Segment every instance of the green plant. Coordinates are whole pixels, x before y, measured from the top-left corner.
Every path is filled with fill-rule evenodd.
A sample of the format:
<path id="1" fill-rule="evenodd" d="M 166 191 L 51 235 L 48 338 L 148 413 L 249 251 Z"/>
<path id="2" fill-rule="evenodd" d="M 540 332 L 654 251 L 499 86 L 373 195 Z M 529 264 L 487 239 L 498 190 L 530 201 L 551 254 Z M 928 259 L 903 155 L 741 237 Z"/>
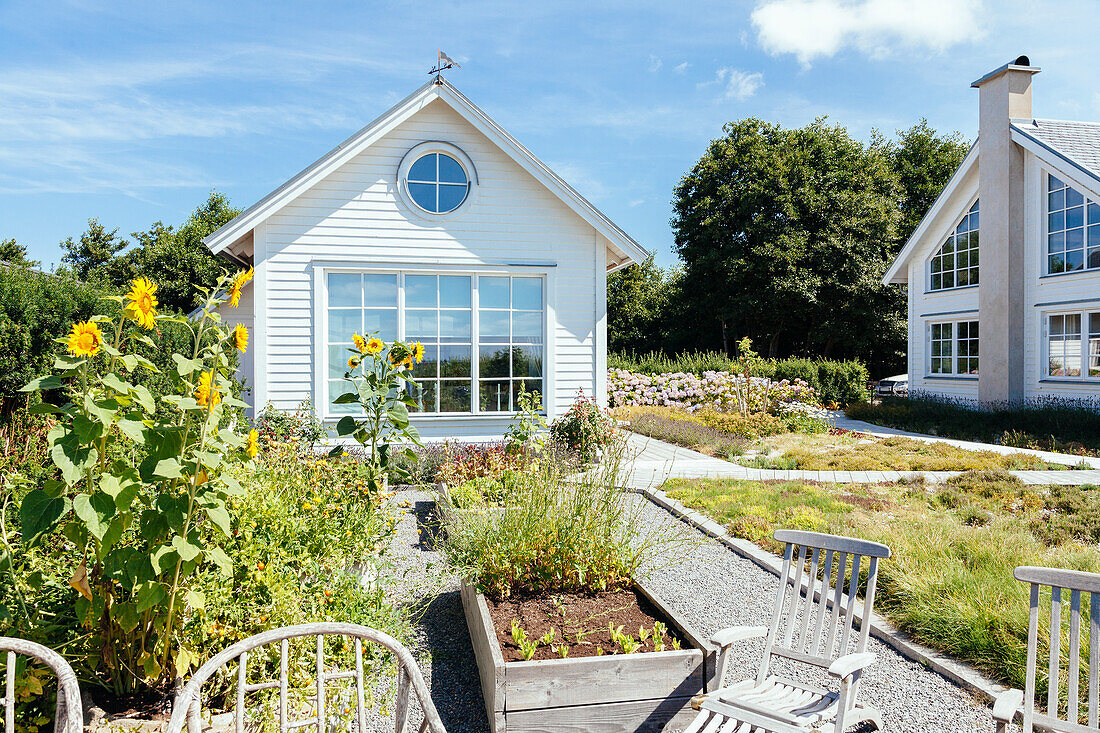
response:
<path id="1" fill-rule="evenodd" d="M 418 458 L 412 446 L 421 446 L 417 429 L 410 423 L 409 408 L 416 408 L 419 389 L 411 375 L 412 366 L 423 358 L 424 349 L 418 342 L 411 345 L 396 340 L 388 346 L 376 336 L 368 339 L 355 332 L 352 339 L 355 346 L 349 349 L 348 370 L 343 376 L 353 389 L 334 399 L 335 405 L 356 405 L 364 416 L 345 415 L 337 423 L 336 432 L 339 437 L 352 436 L 364 448 L 368 487 L 372 492 L 380 493 L 389 475 L 394 474 L 403 482 L 412 477 L 404 463 L 394 460 L 394 453 L 399 452 L 410 462 Z M 343 452 L 343 446 L 337 445 L 329 455 L 337 456 Z"/>
<path id="2" fill-rule="evenodd" d="M 542 639 L 530 639 L 525 631 L 520 625 L 517 619 L 513 619 L 511 625 L 511 635 L 514 643 L 519 647 L 521 655 L 525 661 L 530 661 L 534 656 Z"/>
<path id="3" fill-rule="evenodd" d="M 246 441 L 228 426 L 233 409 L 245 406 L 232 395 L 229 352 L 247 343 L 247 332 L 225 327 L 215 309 L 227 299 L 210 291 L 197 321 L 156 314 L 156 285 L 138 278 L 125 298 L 111 298 L 123 306 L 120 316 L 98 316 L 74 326 L 64 342 L 70 354 L 54 360 L 55 373 L 34 379 L 24 390 L 61 395 L 56 404 L 45 401 L 32 409 L 52 414 L 55 422 L 47 434 L 51 459 L 59 472 L 22 497 L 20 512 L 23 543 L 30 547 L 51 539 L 56 529 L 75 547 L 78 561 L 71 569 L 70 585 L 79 593 L 74 612 L 93 641 L 87 666 L 98 671 L 98 682 L 119 694 L 135 691 L 141 683 L 171 679 L 186 672 L 196 657 L 178 637 L 185 608 L 202 609 L 206 598 L 192 586 L 195 575 L 209 562 L 230 573 L 232 564 L 221 545 L 232 529 L 226 501 L 241 488 L 229 469 L 243 457 L 256 455 L 256 433 Z M 173 353 L 175 393 L 156 399 L 147 388 L 130 380 L 138 370 L 156 371 L 156 366 L 140 352 L 158 347 L 145 333 L 163 321 L 182 323 L 193 334 L 190 354 Z M 251 272 L 221 277 L 218 289 L 242 287 Z M 13 479 L 28 486 L 26 477 Z"/>
<path id="4" fill-rule="evenodd" d="M 307 397 L 293 412 L 280 410 L 268 403 L 255 421 L 255 426 L 263 442 L 299 442 L 303 449 L 310 450 L 325 437 L 325 431 L 313 408 L 311 401 Z"/>
<path id="5" fill-rule="evenodd" d="M 545 444 L 544 432 L 548 427 L 542 415 L 542 404 L 541 393 L 527 390 L 525 384 L 521 382 L 517 399 L 519 410 L 512 420 L 505 434 L 505 444 L 509 453 L 541 452 Z"/>
<path id="6" fill-rule="evenodd" d="M 608 630 L 612 640 L 620 649 L 625 654 L 632 654 L 642 647 L 642 642 L 633 638 L 631 635 L 624 633 L 622 624 L 617 627 L 609 623 Z"/>
<path id="7" fill-rule="evenodd" d="M 582 391 L 566 413 L 554 421 L 550 428 L 551 436 L 563 445 L 580 456 L 583 461 L 588 462 L 594 459 L 600 451 L 608 447 L 615 438 L 616 426 L 614 418 L 592 398 L 586 398 Z"/>
<path id="8" fill-rule="evenodd" d="M 562 659 L 567 658 L 569 653 L 569 648 L 567 644 L 561 643 L 551 648 Z"/>

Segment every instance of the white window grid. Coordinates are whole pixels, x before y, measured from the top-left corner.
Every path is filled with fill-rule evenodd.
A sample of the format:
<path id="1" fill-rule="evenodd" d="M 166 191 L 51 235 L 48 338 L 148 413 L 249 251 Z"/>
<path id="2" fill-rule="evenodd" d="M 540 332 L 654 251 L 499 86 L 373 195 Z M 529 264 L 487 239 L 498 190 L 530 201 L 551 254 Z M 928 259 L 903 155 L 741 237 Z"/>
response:
<path id="1" fill-rule="evenodd" d="M 1100 205 L 1084 196 L 1080 191 L 1053 175 L 1047 174 L 1046 217 L 1047 245 L 1046 274 L 1055 274 L 1100 268 Z"/>
<path id="2" fill-rule="evenodd" d="M 1044 318 L 1046 330 L 1046 367 L 1045 378 L 1077 380 L 1100 377 L 1100 313 L 1084 311 L 1045 314 Z M 1082 372 L 1082 365 L 1089 365 L 1087 374 Z"/>
<path id="3" fill-rule="evenodd" d="M 930 375 L 945 375 L 976 376 L 979 372 L 979 322 L 975 320 L 937 322 L 929 324 L 928 338 L 929 360 L 928 367 Z"/>
<path id="4" fill-rule="evenodd" d="M 962 218 L 937 252 L 933 256 L 930 262 L 929 289 L 935 291 L 978 285 L 979 245 L 979 201 L 975 201 L 973 205 Z"/>

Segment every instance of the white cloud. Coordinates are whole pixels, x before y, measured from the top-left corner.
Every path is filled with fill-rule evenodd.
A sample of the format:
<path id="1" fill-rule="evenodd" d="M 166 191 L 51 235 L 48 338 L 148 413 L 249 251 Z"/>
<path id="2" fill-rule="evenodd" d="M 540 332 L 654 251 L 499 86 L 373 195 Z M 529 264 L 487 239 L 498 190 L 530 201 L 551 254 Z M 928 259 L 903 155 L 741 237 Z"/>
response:
<path id="1" fill-rule="evenodd" d="M 644 199 L 635 199 L 628 202 L 628 207 L 635 208 L 645 203 L 647 201 Z"/>
<path id="2" fill-rule="evenodd" d="M 674 71 L 677 73 L 682 74 L 692 65 L 687 61 L 681 63 L 674 67 Z"/>
<path id="3" fill-rule="evenodd" d="M 981 18 L 981 0 L 778 0 L 762 0 L 751 15 L 761 46 L 771 54 L 794 54 L 805 67 L 818 57 L 831 57 L 846 47 L 853 47 L 873 57 L 884 57 L 897 47 L 924 48 L 940 51 L 982 35 Z"/>
<path id="4" fill-rule="evenodd" d="M 762 72 L 748 72 L 730 67 L 725 67 L 718 70 L 714 80 L 698 84 L 700 88 L 718 85 L 721 90 L 721 99 L 728 100 L 744 101 L 752 97 L 764 83 Z"/>
<path id="5" fill-rule="evenodd" d="M 648 62 L 648 69 L 652 74 L 660 70 L 663 64 L 663 60 L 655 55 L 650 54 Z"/>

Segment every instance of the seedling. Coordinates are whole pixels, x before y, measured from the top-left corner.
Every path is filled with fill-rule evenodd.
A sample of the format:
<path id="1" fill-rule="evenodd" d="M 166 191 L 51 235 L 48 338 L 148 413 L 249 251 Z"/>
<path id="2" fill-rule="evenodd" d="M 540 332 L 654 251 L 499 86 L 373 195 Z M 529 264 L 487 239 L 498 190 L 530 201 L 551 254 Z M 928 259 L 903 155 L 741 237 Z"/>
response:
<path id="1" fill-rule="evenodd" d="M 569 648 L 567 644 L 562 643 L 552 647 L 553 651 L 559 655 L 563 659 L 567 657 L 569 652 Z"/>
<path id="2" fill-rule="evenodd" d="M 511 629 L 511 633 L 513 640 L 519 648 L 524 661 L 530 661 L 535 654 L 539 645 L 539 640 L 532 640 L 528 638 L 526 631 L 522 629 L 517 620 L 513 618 Z"/>

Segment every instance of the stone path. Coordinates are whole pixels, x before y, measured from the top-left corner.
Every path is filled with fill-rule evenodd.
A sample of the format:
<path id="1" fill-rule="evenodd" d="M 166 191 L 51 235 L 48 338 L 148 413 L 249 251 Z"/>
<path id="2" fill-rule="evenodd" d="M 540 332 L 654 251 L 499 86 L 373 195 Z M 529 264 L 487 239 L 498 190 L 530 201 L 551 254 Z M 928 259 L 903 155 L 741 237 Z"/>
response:
<path id="1" fill-rule="evenodd" d="M 894 482 L 906 477 L 921 475 L 929 482 L 941 482 L 959 473 L 946 471 L 817 471 L 750 468 L 641 435 L 629 433 L 627 437 L 626 480 L 629 485 L 641 487 L 657 487 L 669 478 L 728 478 L 759 481 L 775 480 L 812 481 L 827 483 L 869 483 Z M 1009 471 L 1025 484 L 1038 485 L 1058 484 L 1067 485 L 1100 484 L 1100 467 L 1082 470 Z M 996 450 L 1001 453 L 1026 452 L 1038 454 L 1052 462 L 1047 456 L 1058 456 L 1063 464 L 1072 459 L 1075 464 L 1080 457 L 1034 451 L 1027 451 L 963 441 L 953 441 L 915 435 L 911 436 L 932 441 L 950 442 L 970 450 Z M 838 424 L 838 427 L 856 428 Z"/>

